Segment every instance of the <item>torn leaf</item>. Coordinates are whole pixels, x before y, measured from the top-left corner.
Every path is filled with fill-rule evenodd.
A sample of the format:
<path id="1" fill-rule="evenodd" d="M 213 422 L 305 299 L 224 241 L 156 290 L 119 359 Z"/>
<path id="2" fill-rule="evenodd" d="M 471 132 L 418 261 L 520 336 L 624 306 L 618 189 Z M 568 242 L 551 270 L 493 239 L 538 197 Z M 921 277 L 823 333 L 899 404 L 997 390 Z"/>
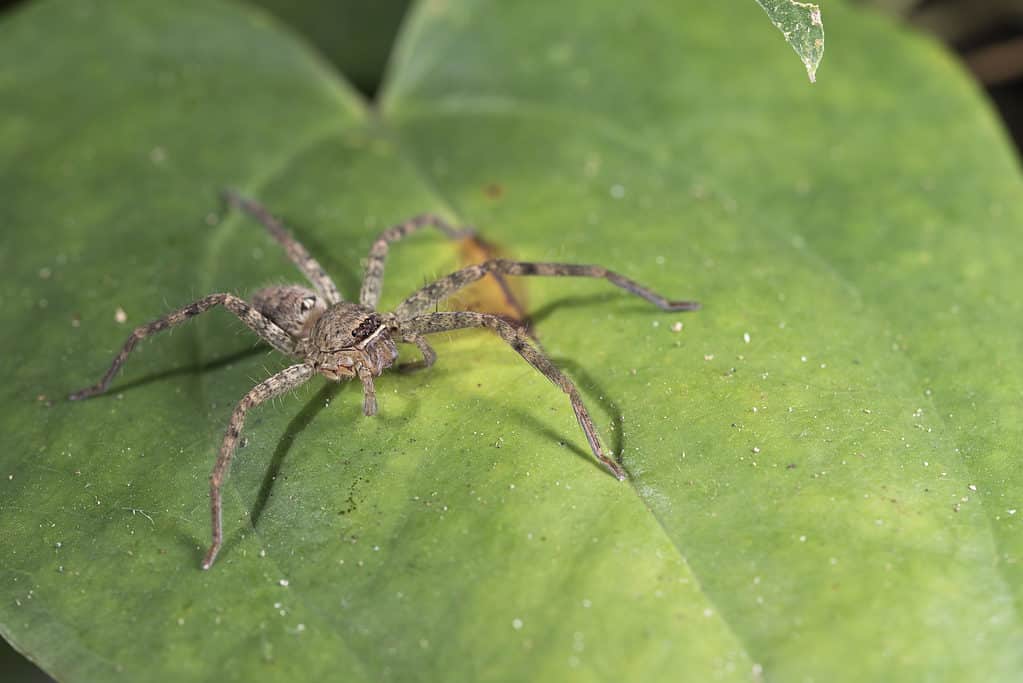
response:
<path id="1" fill-rule="evenodd" d="M 823 56 L 824 44 L 824 32 L 819 5 L 788 0 L 757 0 L 775 25 L 783 34 L 786 40 L 796 52 L 804 64 L 811 82 L 815 82 L 817 69 Z"/>

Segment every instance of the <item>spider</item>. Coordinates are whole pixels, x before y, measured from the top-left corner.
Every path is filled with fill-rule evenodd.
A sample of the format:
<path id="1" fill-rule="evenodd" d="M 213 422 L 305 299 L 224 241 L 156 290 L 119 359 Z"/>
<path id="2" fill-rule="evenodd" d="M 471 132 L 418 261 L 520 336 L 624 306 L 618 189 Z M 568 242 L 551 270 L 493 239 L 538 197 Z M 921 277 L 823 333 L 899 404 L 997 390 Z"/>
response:
<path id="1" fill-rule="evenodd" d="M 573 411 L 596 459 L 620 481 L 627 477 L 621 466 L 604 452 L 592 420 L 576 387 L 532 342 L 524 328 L 496 315 L 470 311 L 430 312 L 432 306 L 490 273 L 504 286 L 503 276 L 569 276 L 602 278 L 668 311 L 691 311 L 701 307 L 696 301 L 670 301 L 633 281 L 600 266 L 493 259 L 463 268 L 417 290 L 389 313 L 375 311 L 380 297 L 385 261 L 390 244 L 424 228 L 432 226 L 452 240 L 475 235 L 472 228 L 455 229 L 435 214 L 421 214 L 382 232 L 371 247 L 358 303 L 344 302 L 334 282 L 306 249 L 259 203 L 228 190 L 222 195 L 229 206 L 243 211 L 261 222 L 315 289 L 294 285 L 268 287 L 255 292 L 250 303 L 230 293 L 214 293 L 133 330 L 100 382 L 70 395 L 69 400 L 80 400 L 104 393 L 139 341 L 222 305 L 273 348 L 300 361 L 254 386 L 235 407 L 210 476 L 212 542 L 200 566 L 205 570 L 211 568 L 223 543 L 221 490 L 249 409 L 295 388 L 319 374 L 334 382 L 358 378 L 363 388 L 363 413 L 371 417 L 378 411 L 373 379 L 398 360 L 397 341 L 417 346 L 423 359 L 398 366 L 402 370 L 429 368 L 437 357 L 424 335 L 464 328 L 489 328 L 510 345 L 522 358 L 568 395 Z"/>

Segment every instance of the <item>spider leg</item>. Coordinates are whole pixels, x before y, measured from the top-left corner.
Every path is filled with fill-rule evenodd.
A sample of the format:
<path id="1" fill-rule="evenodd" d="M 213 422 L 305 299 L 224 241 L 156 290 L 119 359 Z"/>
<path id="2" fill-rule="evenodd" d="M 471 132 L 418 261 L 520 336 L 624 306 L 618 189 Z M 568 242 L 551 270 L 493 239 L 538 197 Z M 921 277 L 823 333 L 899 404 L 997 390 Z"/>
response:
<path id="1" fill-rule="evenodd" d="M 398 371 L 402 373 L 406 373 L 431 367 L 436 360 L 436 353 L 429 344 L 422 336 L 415 334 L 410 334 L 403 337 L 401 341 L 416 345 L 423 357 L 421 360 L 411 362 L 403 363 L 398 366 Z"/>
<path id="2" fill-rule="evenodd" d="M 434 214 L 422 214 L 413 217 L 403 223 L 391 227 L 381 233 L 371 247 L 360 293 L 360 304 L 375 309 L 379 302 L 386 259 L 390 243 L 398 241 L 426 227 L 434 227 L 450 239 L 459 239 L 475 235 L 474 228 L 455 229 L 440 217 Z"/>
<path id="3" fill-rule="evenodd" d="M 242 196 L 233 190 L 224 190 L 223 197 L 229 206 L 243 210 L 263 225 L 271 235 L 285 250 L 288 257 L 302 272 L 329 304 L 341 302 L 342 298 L 335 284 L 316 259 L 312 257 L 303 245 L 296 240 L 284 227 L 282 223 L 272 216 L 264 206 L 256 201 Z"/>
<path id="4" fill-rule="evenodd" d="M 377 412 L 377 404 L 375 388 L 372 372 L 365 366 L 359 365 L 356 371 L 363 387 L 364 397 L 363 411 L 365 416 L 374 416 Z"/>
<path id="5" fill-rule="evenodd" d="M 602 278 L 617 286 L 641 297 L 664 310 L 675 311 L 699 310 L 700 304 L 694 301 L 677 301 L 669 300 L 636 282 L 610 270 L 594 265 L 524 262 L 501 259 L 494 259 L 481 264 L 470 265 L 430 284 L 412 294 L 395 309 L 394 314 L 400 320 L 406 320 L 425 312 L 437 302 L 451 296 L 457 291 L 491 273 L 501 275 L 526 276 L 536 275 L 545 276 L 562 276 Z"/>
<path id="6" fill-rule="evenodd" d="M 466 328 L 487 328 L 493 330 L 533 367 L 540 372 L 569 396 L 573 410 L 595 457 L 619 480 L 626 480 L 626 474 L 620 465 L 604 453 L 593 422 L 574 383 L 569 379 L 544 355 L 529 343 L 529 339 L 524 331 L 498 316 L 476 312 L 460 311 L 432 313 L 412 318 L 398 323 L 403 334 L 424 334 Z"/>
<path id="7" fill-rule="evenodd" d="M 243 428 L 247 411 L 271 398 L 277 396 L 301 385 L 316 374 L 313 367 L 304 363 L 291 366 L 279 372 L 257 385 L 246 394 L 237 405 L 233 412 L 216 461 L 210 476 L 210 502 L 212 529 L 212 543 L 202 562 L 202 569 L 210 569 L 222 545 L 222 512 L 221 487 L 227 474 L 237 441 Z"/>
<path id="8" fill-rule="evenodd" d="M 96 384 L 69 395 L 69 400 L 79 400 L 103 393 L 137 344 L 144 338 L 182 323 L 218 305 L 222 305 L 237 317 L 262 339 L 278 350 L 288 355 L 295 355 L 295 341 L 270 319 L 241 299 L 231 294 L 218 293 L 209 295 L 154 321 L 138 327 L 131 333 L 104 376 Z"/>

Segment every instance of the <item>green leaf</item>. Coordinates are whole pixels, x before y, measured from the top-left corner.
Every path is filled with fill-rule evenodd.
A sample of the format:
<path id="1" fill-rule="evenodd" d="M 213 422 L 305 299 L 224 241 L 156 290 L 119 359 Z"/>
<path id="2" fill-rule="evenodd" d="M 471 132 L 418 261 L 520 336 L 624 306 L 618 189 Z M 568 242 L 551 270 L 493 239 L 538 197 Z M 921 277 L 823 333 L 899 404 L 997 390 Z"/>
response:
<path id="1" fill-rule="evenodd" d="M 363 92 L 375 92 L 379 85 L 397 31 L 410 4 L 410 0 L 336 0 L 332 2 L 283 0 L 252 0 L 254 4 L 267 9 L 299 31 L 311 43 L 356 86 Z"/>
<path id="2" fill-rule="evenodd" d="M 512 3 L 451 0 L 418 4 L 403 30 L 380 106 L 372 112 L 317 56 L 265 15 L 230 3 L 34 3 L 0 23 L 0 194 L 0 369 L 4 377 L 0 471 L 0 633 L 59 680 L 829 680 L 1012 680 L 1022 668 L 1023 476 L 1015 457 L 1023 438 L 1019 170 L 1002 131 L 957 66 L 940 50 L 836 3 L 828 7 L 836 49 L 829 81 L 811 90 L 785 77 L 789 64 L 748 3 L 613 2 Z M 633 475 L 621 485 L 594 463 L 564 396 L 486 332 L 438 335 L 438 365 L 424 373 L 379 378 L 380 415 L 363 419 L 359 387 L 318 381 L 251 414 L 226 490 L 225 547 L 211 572 L 197 568 L 208 539 L 207 477 L 234 402 L 286 360 L 260 346 L 230 314 L 214 312 L 140 346 L 108 395 L 76 404 L 61 398 L 100 376 L 131 327 L 214 290 L 248 294 L 265 283 L 300 279 L 259 226 L 219 208 L 217 192 L 234 185 L 278 211 L 351 297 L 357 292 L 362 260 L 379 230 L 423 210 L 473 224 L 507 256 L 603 264 L 671 296 L 699 298 L 707 308 L 693 315 L 666 314 L 601 282 L 533 279 L 522 284 L 545 350 L 577 381 L 604 437 Z M 393 247 L 383 306 L 459 264 L 458 248 L 433 235 Z"/>
<path id="3" fill-rule="evenodd" d="M 810 81 L 815 83 L 817 69 L 823 56 L 824 44 L 824 34 L 819 5 L 788 0 L 757 0 L 774 24 L 783 34 L 786 40 L 799 56 L 805 67 Z"/>

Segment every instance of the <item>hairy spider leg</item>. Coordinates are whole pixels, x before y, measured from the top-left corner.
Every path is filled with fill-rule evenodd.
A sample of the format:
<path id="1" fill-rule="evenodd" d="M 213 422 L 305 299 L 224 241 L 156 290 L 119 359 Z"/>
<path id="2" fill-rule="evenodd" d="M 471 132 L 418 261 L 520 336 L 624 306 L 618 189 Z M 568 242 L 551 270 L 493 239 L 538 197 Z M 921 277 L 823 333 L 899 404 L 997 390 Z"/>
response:
<path id="1" fill-rule="evenodd" d="M 434 303 L 449 297 L 457 291 L 491 273 L 518 276 L 561 276 L 602 278 L 623 289 L 637 295 L 666 311 L 686 311 L 699 310 L 699 302 L 669 300 L 646 287 L 617 273 L 595 265 L 587 265 L 556 263 L 524 262 L 501 259 L 494 259 L 484 263 L 467 266 L 422 288 L 411 295 L 396 308 L 394 313 L 399 320 L 405 320 L 426 312 Z"/>
<path id="2" fill-rule="evenodd" d="M 524 331 L 498 316 L 468 311 L 433 313 L 419 316 L 400 322 L 402 331 L 425 334 L 465 328 L 487 328 L 493 330 L 531 365 L 568 395 L 574 412 L 595 457 L 620 481 L 626 478 L 625 472 L 617 462 L 606 455 L 602 447 L 593 422 L 574 383 L 569 379 L 544 355 L 531 345 Z"/>
<path id="3" fill-rule="evenodd" d="M 398 371 L 402 373 L 407 373 L 431 367 L 435 362 L 437 357 L 436 353 L 426 340 L 426 339 L 417 334 L 411 333 L 403 336 L 400 341 L 416 345 L 423 357 L 421 360 L 404 363 L 398 365 Z"/>
<path id="4" fill-rule="evenodd" d="M 456 229 L 438 215 L 426 213 L 418 215 L 385 230 L 377 237 L 370 249 L 360 293 L 360 304 L 375 309 L 378 305 L 381 293 L 386 260 L 390 244 L 428 227 L 433 227 L 452 240 L 461 239 L 475 235 L 475 228 L 467 227 Z"/>
<path id="5" fill-rule="evenodd" d="M 314 286 L 329 304 L 334 304 L 343 300 L 335 284 L 320 264 L 284 227 L 263 205 L 256 201 L 242 196 L 233 190 L 223 191 L 223 197 L 229 206 L 242 210 L 261 223 L 271 235 L 285 250 L 289 258 Z"/>
<path id="6" fill-rule="evenodd" d="M 105 392 L 108 388 L 111 381 L 123 365 L 132 351 L 140 341 L 151 335 L 182 323 L 216 306 L 221 305 L 235 315 L 248 327 L 262 339 L 278 350 L 288 355 L 295 355 L 295 342 L 287 333 L 275 324 L 272 320 L 238 297 L 227 293 L 217 293 L 209 295 L 154 321 L 138 327 L 131 333 L 104 376 L 96 384 L 69 395 L 69 400 L 80 400 Z"/>
<path id="7" fill-rule="evenodd" d="M 269 399 L 287 392 L 301 385 L 317 374 L 312 366 L 303 363 L 291 366 L 277 373 L 254 387 L 240 400 L 233 412 L 216 461 L 210 476 L 210 502 L 212 533 L 212 542 L 202 562 L 202 569 L 210 569 L 222 545 L 222 512 L 221 487 L 227 475 L 237 442 L 243 428 L 247 411 Z"/>

